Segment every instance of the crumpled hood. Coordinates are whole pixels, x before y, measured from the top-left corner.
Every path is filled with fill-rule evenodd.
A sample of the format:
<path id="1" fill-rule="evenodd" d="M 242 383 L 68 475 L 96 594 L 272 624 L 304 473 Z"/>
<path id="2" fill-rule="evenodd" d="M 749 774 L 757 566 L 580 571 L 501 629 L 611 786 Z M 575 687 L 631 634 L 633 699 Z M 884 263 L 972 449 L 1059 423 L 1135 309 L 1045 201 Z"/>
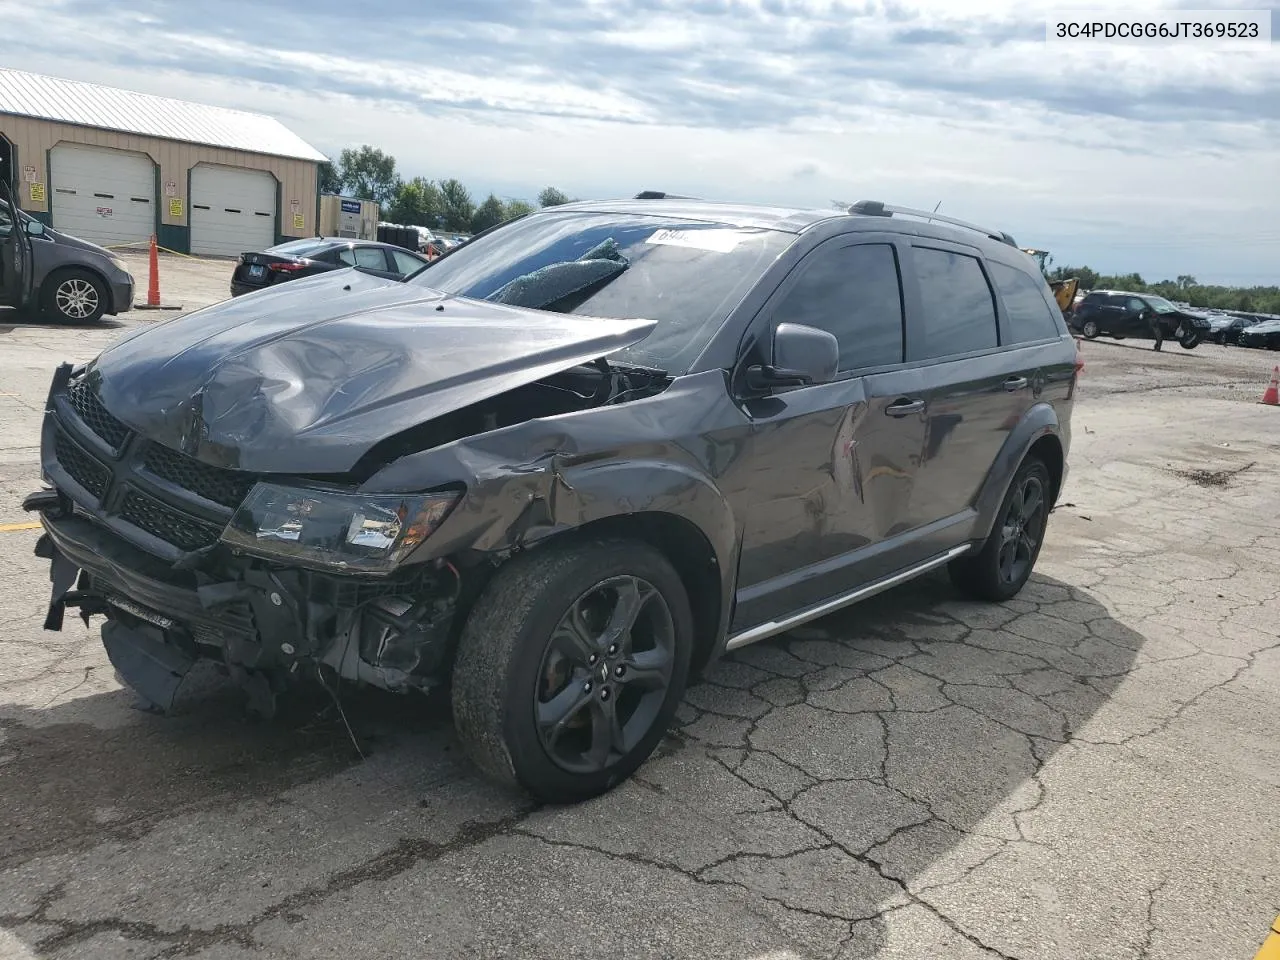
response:
<path id="1" fill-rule="evenodd" d="M 114 343 L 91 363 L 102 402 L 113 415 L 151 439 L 216 465 L 258 472 L 323 474 L 348 472 L 377 442 L 449 412 L 636 343 L 649 334 L 656 322 L 570 316 L 452 297 L 426 287 L 343 270 L 280 285 L 148 327 Z"/>

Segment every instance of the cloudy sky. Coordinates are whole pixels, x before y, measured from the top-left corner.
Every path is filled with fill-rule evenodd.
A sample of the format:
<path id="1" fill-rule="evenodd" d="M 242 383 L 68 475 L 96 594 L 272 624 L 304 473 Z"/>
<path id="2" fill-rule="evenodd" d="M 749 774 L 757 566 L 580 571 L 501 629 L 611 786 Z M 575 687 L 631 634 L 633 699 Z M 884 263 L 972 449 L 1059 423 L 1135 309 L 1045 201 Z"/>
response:
<path id="1" fill-rule="evenodd" d="M 1051 249 L 1057 261 L 1142 273 L 1148 280 L 1185 273 L 1221 283 L 1280 283 L 1280 46 L 1233 50 L 1045 43 L 1046 12 L 1104 4 L 957 0 L 382 0 L 377 5 L 346 0 L 0 0 L 8 35 L 6 66 L 273 114 L 324 152 L 369 142 L 395 155 L 402 176 L 459 177 L 477 194 L 531 197 L 547 183 L 583 198 L 624 195 L 643 189 L 813 206 L 869 198 L 929 208 L 1011 231 L 1020 243 Z M 1127 0 L 1124 9 L 1272 9 L 1278 0 L 1164 2 Z"/>

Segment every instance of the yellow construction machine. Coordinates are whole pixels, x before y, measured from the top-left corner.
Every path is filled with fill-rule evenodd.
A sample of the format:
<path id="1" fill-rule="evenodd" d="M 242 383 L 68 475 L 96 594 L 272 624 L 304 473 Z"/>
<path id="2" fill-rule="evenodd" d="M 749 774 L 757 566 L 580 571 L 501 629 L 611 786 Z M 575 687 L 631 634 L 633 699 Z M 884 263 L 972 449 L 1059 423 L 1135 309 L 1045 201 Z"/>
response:
<path id="1" fill-rule="evenodd" d="M 1068 312 L 1073 302 L 1078 289 L 1079 283 L 1077 277 L 1064 280 L 1048 281 L 1057 303 L 1064 314 Z M 1023 252 L 1035 258 L 1047 280 L 1048 272 L 1046 266 L 1048 251 L 1031 248 L 1021 248 Z"/>

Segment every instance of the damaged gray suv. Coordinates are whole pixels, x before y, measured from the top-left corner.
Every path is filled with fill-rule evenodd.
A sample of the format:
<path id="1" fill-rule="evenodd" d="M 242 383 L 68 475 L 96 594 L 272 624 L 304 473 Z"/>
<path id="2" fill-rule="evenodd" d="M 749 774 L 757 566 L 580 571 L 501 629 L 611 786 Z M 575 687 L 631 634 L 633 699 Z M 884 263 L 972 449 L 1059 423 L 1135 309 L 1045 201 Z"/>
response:
<path id="1" fill-rule="evenodd" d="M 351 682 L 402 692 L 450 686 L 457 730 L 481 769 L 548 802 L 572 802 L 606 791 L 639 768 L 665 734 L 690 676 L 716 658 L 944 565 L 963 594 L 996 602 L 1015 596 L 1029 577 L 1065 476 L 1078 351 L 1037 265 L 1002 232 L 866 200 L 841 213 L 712 203 L 645 193 L 631 200 L 556 206 L 498 226 L 402 281 L 348 269 L 265 290 L 132 333 L 83 366 L 62 365 L 53 379 L 41 441 L 45 488 L 26 499 L 45 527 L 35 552 L 50 561 L 53 596 L 45 627 L 60 630 L 65 609 L 102 618 L 105 650 L 124 683 L 163 710 L 198 660 L 219 663 L 265 713 L 293 682 Z"/>

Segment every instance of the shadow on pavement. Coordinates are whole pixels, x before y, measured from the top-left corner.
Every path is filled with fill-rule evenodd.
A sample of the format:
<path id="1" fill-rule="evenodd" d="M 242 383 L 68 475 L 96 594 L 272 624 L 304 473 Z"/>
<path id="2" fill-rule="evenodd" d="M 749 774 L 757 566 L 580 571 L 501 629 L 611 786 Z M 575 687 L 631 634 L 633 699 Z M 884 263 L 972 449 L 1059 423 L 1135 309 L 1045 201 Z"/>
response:
<path id="1" fill-rule="evenodd" d="M 964 602 L 937 576 L 914 582 L 779 639 L 747 648 L 718 664 L 688 693 L 677 728 L 634 780 L 585 805 L 539 809 L 480 782 L 457 756 L 446 699 L 343 694 L 347 717 L 372 756 L 361 764 L 339 716 L 323 699 L 302 697 L 272 724 L 246 721 L 238 698 L 216 684 L 174 719 L 142 714 L 107 728 L 83 724 L 86 712 L 127 695 L 116 691 L 46 710 L 15 710 L 0 725 L 0 898 L 5 874 L 57 856 L 74 878 L 77 850 L 120 876 L 161 869 L 151 882 L 163 887 L 166 869 L 144 850 L 179 819 L 195 819 L 205 843 L 184 846 L 183 858 L 210 858 L 176 869 L 174 881 L 226 868 L 226 845 L 262 851 L 253 873 L 282 898 L 225 935 L 253 939 L 286 914 L 293 944 L 308 941 L 307 915 L 340 891 L 343 912 L 450 917 L 449 949 L 459 956 L 503 945 L 521 955 L 585 956 L 605 947 L 593 925 L 581 923 L 580 906 L 610 895 L 627 899 L 607 932 L 638 956 L 662 956 L 686 940 L 707 956 L 873 956 L 886 945 L 884 910 L 922 904 L 920 892 L 1020 838 L 1018 815 L 1042 802 L 1038 770 L 1098 711 L 1131 668 L 1144 638 L 1116 621 L 1087 591 L 1038 575 L 1018 599 L 1005 606 Z M 304 790 L 306 823 L 331 825 L 313 850 L 292 839 L 288 822 L 264 823 L 261 804 L 287 806 Z M 89 937 L 56 926 L 33 945 L 38 950 L 71 948 Z M 368 823 L 352 820 L 352 804 L 372 810 L 396 827 L 364 836 Z M 383 943 L 369 925 L 356 924 L 346 950 Z M 4 922 L 54 923 L 40 913 L 14 911 L 0 902 Z M 348 858 L 306 877 L 332 846 Z M 953 941 L 966 935 L 931 912 L 926 918 Z M 655 921 L 640 908 L 660 910 L 661 935 L 645 940 Z M 492 894 L 502 908 L 472 909 Z"/>

